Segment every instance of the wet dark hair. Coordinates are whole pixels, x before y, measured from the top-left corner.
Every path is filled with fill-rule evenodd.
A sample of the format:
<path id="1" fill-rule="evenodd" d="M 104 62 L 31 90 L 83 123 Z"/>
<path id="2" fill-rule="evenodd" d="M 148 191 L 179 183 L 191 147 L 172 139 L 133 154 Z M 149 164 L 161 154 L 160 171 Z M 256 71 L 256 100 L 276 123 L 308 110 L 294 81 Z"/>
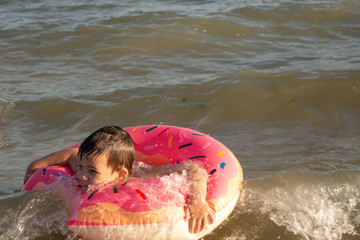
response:
<path id="1" fill-rule="evenodd" d="M 124 130 L 120 127 L 116 126 L 106 126 L 97 130 L 87 137 L 79 147 L 78 156 L 80 159 L 92 155 L 93 159 L 94 158 L 102 154 L 107 155 L 108 159 L 107 166 L 112 168 L 113 171 L 116 171 L 122 167 L 125 167 L 128 171 L 129 175 L 131 174 L 133 161 L 134 161 L 135 150 L 133 141 L 130 135 Z"/>

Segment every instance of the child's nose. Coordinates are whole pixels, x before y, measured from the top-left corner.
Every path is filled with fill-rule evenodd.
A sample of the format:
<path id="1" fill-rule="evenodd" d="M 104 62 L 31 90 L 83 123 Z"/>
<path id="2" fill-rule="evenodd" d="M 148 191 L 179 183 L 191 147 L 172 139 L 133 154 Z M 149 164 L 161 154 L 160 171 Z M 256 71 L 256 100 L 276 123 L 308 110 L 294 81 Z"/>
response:
<path id="1" fill-rule="evenodd" d="M 81 176 L 80 176 L 82 180 L 87 181 L 88 179 L 86 175 L 85 174 L 81 174 Z"/>

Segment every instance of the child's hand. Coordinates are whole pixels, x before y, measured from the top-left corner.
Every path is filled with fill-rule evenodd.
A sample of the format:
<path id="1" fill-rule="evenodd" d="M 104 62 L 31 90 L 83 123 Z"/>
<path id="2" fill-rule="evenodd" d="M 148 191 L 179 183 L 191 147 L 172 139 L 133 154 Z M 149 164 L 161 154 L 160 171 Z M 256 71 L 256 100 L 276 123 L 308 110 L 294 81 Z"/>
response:
<path id="1" fill-rule="evenodd" d="M 188 228 L 190 233 L 197 233 L 205 229 L 206 224 L 211 224 L 215 221 L 215 216 L 213 212 L 208 205 L 206 201 L 199 201 L 199 203 L 193 204 L 188 204 L 185 212 L 186 214 L 186 218 L 188 221 Z"/>

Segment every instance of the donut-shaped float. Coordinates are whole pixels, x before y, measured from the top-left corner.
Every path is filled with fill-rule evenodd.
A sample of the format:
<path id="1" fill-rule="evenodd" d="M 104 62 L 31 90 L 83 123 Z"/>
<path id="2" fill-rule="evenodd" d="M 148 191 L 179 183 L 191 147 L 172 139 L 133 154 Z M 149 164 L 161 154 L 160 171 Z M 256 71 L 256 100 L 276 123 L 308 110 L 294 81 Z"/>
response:
<path id="1" fill-rule="evenodd" d="M 167 176 L 166 181 L 159 177 L 152 177 L 145 179 L 130 178 L 127 182 L 120 184 L 114 184 L 98 189 L 94 189 L 80 195 L 78 183 L 69 167 L 55 166 L 39 169 L 34 173 L 25 185 L 23 190 L 45 190 L 57 186 L 57 192 L 67 197 L 71 216 L 67 224 L 70 230 L 86 239 L 195 239 L 200 238 L 209 233 L 226 219 L 235 207 L 239 196 L 239 192 L 243 178 L 242 169 L 237 159 L 231 151 L 221 143 L 208 135 L 190 129 L 164 125 L 150 125 L 144 126 L 123 128 L 131 135 L 135 145 L 135 161 L 145 163 L 151 166 L 169 164 L 179 164 L 185 161 L 191 161 L 202 162 L 202 167 L 208 172 L 207 193 L 206 200 L 215 213 L 215 222 L 202 231 L 196 234 L 189 234 L 188 225 L 184 218 L 184 206 L 186 205 L 187 193 L 186 183 L 176 175 Z M 71 147 L 76 148 L 80 147 L 81 142 Z"/>

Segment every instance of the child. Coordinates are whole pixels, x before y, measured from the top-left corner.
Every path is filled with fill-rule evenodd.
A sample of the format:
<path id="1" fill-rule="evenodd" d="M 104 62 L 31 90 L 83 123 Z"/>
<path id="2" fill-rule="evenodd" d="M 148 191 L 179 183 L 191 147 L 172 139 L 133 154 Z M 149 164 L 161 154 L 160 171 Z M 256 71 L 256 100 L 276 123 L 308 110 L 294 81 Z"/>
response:
<path id="1" fill-rule="evenodd" d="M 82 192 L 86 192 L 89 186 L 97 185 L 108 182 L 125 182 L 127 178 L 131 173 L 135 153 L 134 144 L 129 134 L 121 128 L 116 126 L 106 126 L 96 131 L 87 137 L 81 145 L 79 149 L 66 149 L 51 154 L 33 162 L 27 168 L 24 180 L 24 184 L 36 169 L 54 165 L 69 165 L 72 170 L 76 175 L 82 186 Z M 203 230 L 207 224 L 213 223 L 215 218 L 214 214 L 206 202 L 206 195 L 207 173 L 198 164 L 194 163 L 184 164 L 183 169 L 187 170 L 190 185 L 186 213 L 188 220 L 189 233 L 196 233 Z"/>

